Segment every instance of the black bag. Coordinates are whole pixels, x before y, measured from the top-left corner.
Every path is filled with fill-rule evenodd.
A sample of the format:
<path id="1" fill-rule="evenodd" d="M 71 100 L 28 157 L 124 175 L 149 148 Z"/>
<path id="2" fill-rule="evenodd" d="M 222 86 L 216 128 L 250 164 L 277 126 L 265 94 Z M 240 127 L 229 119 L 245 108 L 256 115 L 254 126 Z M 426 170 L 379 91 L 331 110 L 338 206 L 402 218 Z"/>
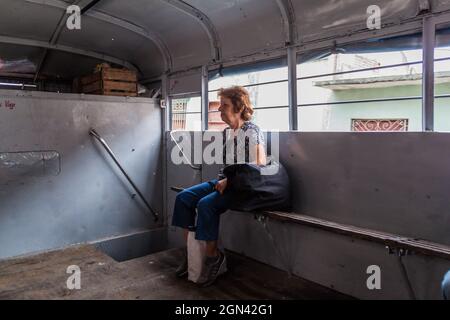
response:
<path id="1" fill-rule="evenodd" d="M 285 169 L 280 163 L 273 161 L 266 166 L 261 167 L 254 164 L 236 164 L 230 165 L 224 168 L 223 173 L 228 178 L 226 192 L 232 195 L 232 203 L 230 207 L 231 210 L 252 212 L 250 211 L 263 211 L 288 210 L 290 207 L 290 186 L 289 177 Z M 263 171 L 274 173 L 266 175 L 262 174 Z"/>

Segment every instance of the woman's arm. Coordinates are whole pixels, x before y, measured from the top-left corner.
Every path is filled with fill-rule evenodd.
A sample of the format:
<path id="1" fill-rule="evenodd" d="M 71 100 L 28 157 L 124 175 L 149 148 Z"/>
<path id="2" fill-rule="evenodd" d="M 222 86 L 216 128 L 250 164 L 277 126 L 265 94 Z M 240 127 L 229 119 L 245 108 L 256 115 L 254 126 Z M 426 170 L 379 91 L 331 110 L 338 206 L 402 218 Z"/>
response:
<path id="1" fill-rule="evenodd" d="M 260 144 L 259 144 L 257 145 L 256 146 L 257 150 L 256 151 L 257 159 L 256 164 L 260 166 L 263 166 L 267 164 L 267 159 L 265 150 L 264 145 Z"/>

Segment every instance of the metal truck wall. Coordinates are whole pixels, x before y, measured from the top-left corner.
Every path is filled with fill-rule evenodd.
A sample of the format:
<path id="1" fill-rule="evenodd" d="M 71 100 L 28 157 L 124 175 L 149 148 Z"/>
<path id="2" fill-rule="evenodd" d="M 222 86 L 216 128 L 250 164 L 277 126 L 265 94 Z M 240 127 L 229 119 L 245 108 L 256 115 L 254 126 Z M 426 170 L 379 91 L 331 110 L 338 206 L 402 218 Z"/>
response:
<path id="1" fill-rule="evenodd" d="M 333 221 L 411 237 L 421 238 L 444 244 L 450 244 L 450 234 L 447 229 L 450 224 L 448 191 L 450 187 L 450 138 L 449 134 L 429 133 L 357 133 L 292 133 L 280 133 L 280 157 L 291 177 L 294 202 L 294 211 Z M 221 240 L 226 248 L 246 255 L 336 290 L 359 298 L 388 299 L 393 298 L 408 299 L 408 292 L 397 258 L 381 245 L 307 227 L 272 221 L 268 222 L 267 227 L 273 237 L 273 242 L 262 225 L 251 214 L 230 212 L 221 217 Z M 404 261 L 416 295 L 420 299 L 440 299 L 440 283 L 446 270 L 450 269 L 450 261 L 418 255 L 404 257 Z M 377 264 L 381 269 L 381 290 L 368 290 L 366 283 L 368 278 L 367 267 Z M 185 166 L 179 168 L 172 166 L 170 176 L 182 178 L 181 171 L 188 178 L 180 182 L 187 185 L 193 181 Z M 204 166 L 202 173 L 203 180 L 216 177 L 218 166 Z"/>
<path id="2" fill-rule="evenodd" d="M 122 175 L 99 143 L 89 136 L 89 128 L 94 128 L 104 137 L 126 170 L 156 210 L 161 212 L 162 195 L 161 142 L 161 113 L 158 105 L 151 99 L 104 97 L 43 93 L 25 93 L 0 90 L 0 258 L 9 257 L 83 242 L 146 231 L 155 227 L 152 216 Z"/>

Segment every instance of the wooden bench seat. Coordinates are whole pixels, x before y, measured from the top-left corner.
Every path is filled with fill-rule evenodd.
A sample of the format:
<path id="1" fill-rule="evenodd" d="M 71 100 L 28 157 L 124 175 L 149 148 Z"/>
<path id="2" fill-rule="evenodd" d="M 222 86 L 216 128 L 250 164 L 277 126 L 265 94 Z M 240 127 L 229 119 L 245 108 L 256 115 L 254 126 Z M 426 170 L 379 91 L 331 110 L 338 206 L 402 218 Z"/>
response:
<path id="1" fill-rule="evenodd" d="M 335 233 L 359 239 L 370 241 L 384 245 L 392 250 L 403 250 L 403 253 L 419 253 L 424 255 L 442 258 L 450 260 L 450 246 L 442 244 L 427 241 L 379 231 L 334 222 L 302 214 L 283 212 L 271 211 L 251 212 L 257 216 L 263 216 L 275 220 L 290 223 L 302 225 Z M 181 192 L 184 188 L 171 187 L 172 191 Z"/>

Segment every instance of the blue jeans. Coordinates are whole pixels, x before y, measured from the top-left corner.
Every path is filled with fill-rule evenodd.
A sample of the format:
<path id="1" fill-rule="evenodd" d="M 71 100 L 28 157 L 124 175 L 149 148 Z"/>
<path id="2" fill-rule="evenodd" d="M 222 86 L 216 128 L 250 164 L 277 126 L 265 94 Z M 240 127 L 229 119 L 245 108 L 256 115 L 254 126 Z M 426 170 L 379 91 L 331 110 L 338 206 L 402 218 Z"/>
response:
<path id="1" fill-rule="evenodd" d="M 448 271 L 444 278 L 443 282 L 442 283 L 442 287 L 443 295 L 445 300 L 450 300 L 450 271 Z"/>
<path id="2" fill-rule="evenodd" d="M 196 230 L 196 240 L 213 241 L 218 241 L 220 215 L 228 210 L 230 197 L 227 193 L 221 194 L 215 190 L 215 186 L 219 180 L 211 180 L 211 181 L 199 184 L 184 190 L 177 195 L 173 214 L 172 225 L 190 230 Z M 195 228 L 196 208 L 197 210 L 197 224 Z"/>

